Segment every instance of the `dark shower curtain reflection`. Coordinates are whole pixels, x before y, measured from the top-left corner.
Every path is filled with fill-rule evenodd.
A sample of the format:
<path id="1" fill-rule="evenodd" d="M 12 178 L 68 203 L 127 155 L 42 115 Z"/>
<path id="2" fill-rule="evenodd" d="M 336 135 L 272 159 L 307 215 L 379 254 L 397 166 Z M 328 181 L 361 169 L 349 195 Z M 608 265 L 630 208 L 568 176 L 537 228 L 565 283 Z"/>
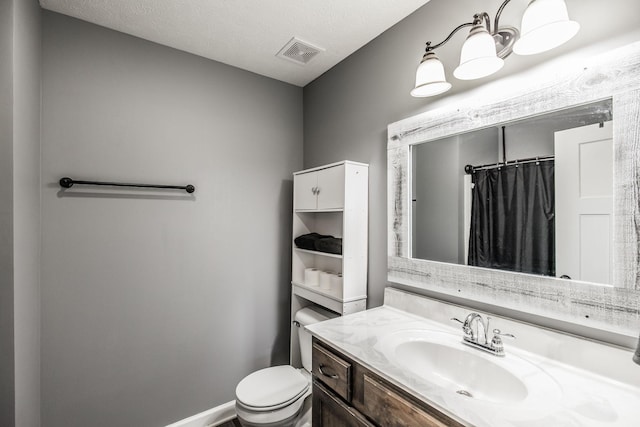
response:
<path id="1" fill-rule="evenodd" d="M 472 202 L 471 224 L 468 261 L 469 265 L 529 273 L 555 276 L 555 228 L 554 161 L 503 166 L 498 168 L 474 171 L 472 178 L 474 184 Z"/>

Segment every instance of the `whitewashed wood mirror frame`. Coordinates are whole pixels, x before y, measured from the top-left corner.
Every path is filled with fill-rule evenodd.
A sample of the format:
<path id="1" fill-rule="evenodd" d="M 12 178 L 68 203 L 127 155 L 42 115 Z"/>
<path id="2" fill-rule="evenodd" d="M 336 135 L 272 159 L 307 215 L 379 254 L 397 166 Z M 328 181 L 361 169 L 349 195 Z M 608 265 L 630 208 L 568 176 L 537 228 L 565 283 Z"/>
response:
<path id="1" fill-rule="evenodd" d="M 390 282 L 437 292 L 631 337 L 637 337 L 640 324 L 640 41 L 583 61 L 561 58 L 522 74 L 494 82 L 490 86 L 493 90 L 481 90 L 457 102 L 388 125 L 388 278 Z M 613 286 L 599 285 L 583 282 L 411 258 L 411 193 L 410 188 L 411 166 L 411 146 L 418 144 L 593 102 L 612 98 L 614 115 L 614 199 Z M 508 90 L 494 90 L 501 84 L 508 84 Z"/>

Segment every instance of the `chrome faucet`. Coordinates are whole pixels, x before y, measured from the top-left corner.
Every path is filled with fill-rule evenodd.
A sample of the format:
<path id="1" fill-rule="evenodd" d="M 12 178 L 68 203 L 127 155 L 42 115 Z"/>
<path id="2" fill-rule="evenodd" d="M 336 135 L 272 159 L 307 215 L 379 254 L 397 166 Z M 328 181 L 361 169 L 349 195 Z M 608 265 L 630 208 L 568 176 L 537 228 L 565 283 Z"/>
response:
<path id="1" fill-rule="evenodd" d="M 488 352 L 497 356 L 504 356 L 504 346 L 501 337 L 516 338 L 511 334 L 504 334 L 498 329 L 493 330 L 493 336 L 489 341 L 489 327 L 491 318 L 487 316 L 486 320 L 478 313 L 472 312 L 462 321 L 456 318 L 450 319 L 456 321 L 462 324 L 463 336 L 463 343 L 475 348 Z"/>
<path id="2" fill-rule="evenodd" d="M 487 334 L 490 321 L 491 317 L 487 317 L 485 321 L 480 314 L 476 313 L 471 313 L 465 318 L 465 323 L 470 328 L 471 334 L 470 338 L 472 342 L 479 344 L 485 345 L 488 343 L 488 339 Z M 480 330 L 482 330 L 482 338 L 480 335 Z M 473 326 L 475 323 L 475 334 Z"/>

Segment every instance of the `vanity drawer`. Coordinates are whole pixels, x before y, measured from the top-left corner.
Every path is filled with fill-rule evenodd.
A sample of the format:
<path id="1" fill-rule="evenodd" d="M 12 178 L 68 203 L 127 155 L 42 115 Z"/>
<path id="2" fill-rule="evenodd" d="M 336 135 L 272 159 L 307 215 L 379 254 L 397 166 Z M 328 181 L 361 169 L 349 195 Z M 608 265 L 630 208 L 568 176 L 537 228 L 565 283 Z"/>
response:
<path id="1" fill-rule="evenodd" d="M 395 391 L 381 381 L 365 373 L 363 387 L 363 399 L 364 411 L 370 419 L 375 420 L 376 424 L 386 427 L 405 427 L 409 426 L 422 427 L 441 427 L 460 426 L 457 422 L 448 419 L 443 416 L 438 417 L 412 402 Z"/>
<path id="2" fill-rule="evenodd" d="M 330 350 L 314 342 L 313 346 L 312 363 L 312 374 L 319 380 L 341 397 L 348 402 L 351 400 L 351 378 L 352 364 L 334 353 Z"/>

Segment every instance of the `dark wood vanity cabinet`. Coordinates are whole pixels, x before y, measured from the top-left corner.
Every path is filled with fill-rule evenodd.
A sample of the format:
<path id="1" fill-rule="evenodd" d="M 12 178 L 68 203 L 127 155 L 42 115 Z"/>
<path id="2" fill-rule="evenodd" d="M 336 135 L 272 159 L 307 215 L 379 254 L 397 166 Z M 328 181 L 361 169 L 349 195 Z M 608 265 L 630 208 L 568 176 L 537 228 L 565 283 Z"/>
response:
<path id="1" fill-rule="evenodd" d="M 370 422 L 354 408 L 350 406 L 320 383 L 316 378 L 313 382 L 313 396 L 312 423 L 313 427 L 372 427 L 375 425 Z"/>
<path id="2" fill-rule="evenodd" d="M 462 425 L 428 405 L 409 395 L 334 349 L 314 338 L 312 370 L 313 378 L 313 427 L 352 427 L 369 426 L 392 427 L 462 427 Z"/>

